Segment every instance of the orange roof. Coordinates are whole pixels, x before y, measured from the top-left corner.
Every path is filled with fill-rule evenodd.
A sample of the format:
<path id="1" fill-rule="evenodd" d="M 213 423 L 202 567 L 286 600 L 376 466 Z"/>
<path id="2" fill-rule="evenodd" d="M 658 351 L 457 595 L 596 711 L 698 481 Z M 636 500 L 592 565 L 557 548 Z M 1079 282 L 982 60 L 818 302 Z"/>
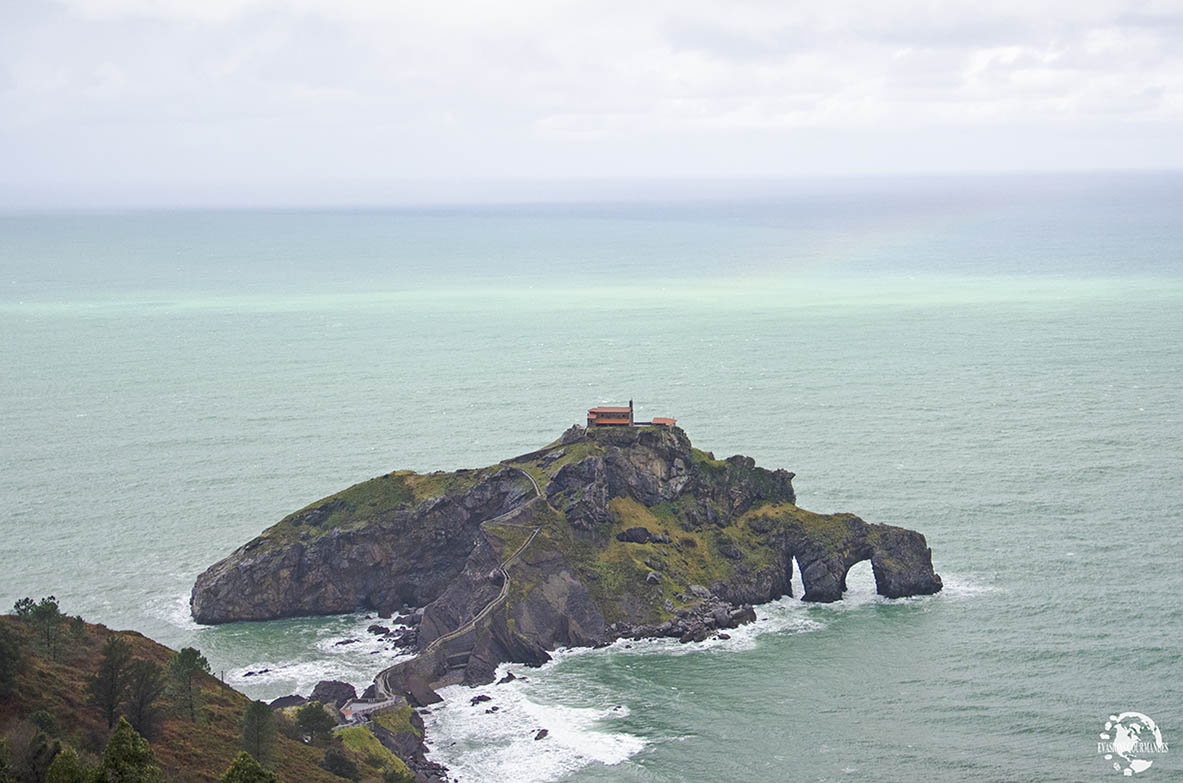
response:
<path id="1" fill-rule="evenodd" d="M 622 413 L 626 414 L 630 412 L 630 407 L 599 406 L 601 407 L 595 407 L 588 410 L 589 413 Z"/>
<path id="2" fill-rule="evenodd" d="M 676 418 L 664 417 L 654 417 L 651 422 L 655 425 L 664 425 L 673 426 L 676 422 Z"/>

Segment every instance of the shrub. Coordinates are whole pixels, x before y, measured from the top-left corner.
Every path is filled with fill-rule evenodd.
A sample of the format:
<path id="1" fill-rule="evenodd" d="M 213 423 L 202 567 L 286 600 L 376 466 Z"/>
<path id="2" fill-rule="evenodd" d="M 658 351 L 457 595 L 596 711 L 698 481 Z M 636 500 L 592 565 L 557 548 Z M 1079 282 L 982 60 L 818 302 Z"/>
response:
<path id="1" fill-rule="evenodd" d="M 335 719 L 327 713 L 320 702 L 312 701 L 301 706 L 297 712 L 296 720 L 301 729 L 315 739 L 327 739 L 336 725 Z"/>
<path id="2" fill-rule="evenodd" d="M 103 758 L 94 777 L 94 783 L 164 783 L 165 779 L 148 741 L 141 737 L 125 719 L 120 718 L 118 724 L 110 738 L 105 749 Z"/>
<path id="3" fill-rule="evenodd" d="M 265 770 L 250 754 L 244 751 L 239 753 L 234 762 L 221 779 L 221 783 L 277 783 L 277 778 L 275 774 Z"/>
<path id="4" fill-rule="evenodd" d="M 34 712 L 29 715 L 29 720 L 41 731 L 50 736 L 57 736 L 58 732 L 58 726 L 56 718 L 46 710 L 42 709 Z"/>
<path id="5" fill-rule="evenodd" d="M 352 780 L 359 780 L 359 770 L 357 764 L 347 757 L 343 751 L 334 747 L 328 749 L 320 765 L 328 771 L 340 777 Z"/>

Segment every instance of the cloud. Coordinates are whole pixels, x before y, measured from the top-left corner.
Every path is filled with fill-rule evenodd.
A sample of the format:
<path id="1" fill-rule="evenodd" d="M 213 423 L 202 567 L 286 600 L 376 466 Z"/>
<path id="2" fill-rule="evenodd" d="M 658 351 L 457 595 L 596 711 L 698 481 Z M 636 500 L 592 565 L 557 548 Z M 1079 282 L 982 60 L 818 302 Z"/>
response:
<path id="1" fill-rule="evenodd" d="M 772 176 L 847 170 L 853 160 L 867 172 L 948 168 L 962 155 L 964 170 L 1030 160 L 1032 148 L 1049 152 L 1048 162 L 1069 166 L 1183 165 L 1182 153 L 1160 140 L 1183 130 L 1183 55 L 1175 44 L 1183 18 L 1170 4 L 1100 0 L 973 3 L 889 2 L 621 2 L 410 3 L 393 0 L 62 0 L 56 3 L 0 4 L 0 180 L 10 192 L 84 182 L 93 187 L 255 181 L 286 189 L 290 183 L 444 177 L 653 176 Z"/>

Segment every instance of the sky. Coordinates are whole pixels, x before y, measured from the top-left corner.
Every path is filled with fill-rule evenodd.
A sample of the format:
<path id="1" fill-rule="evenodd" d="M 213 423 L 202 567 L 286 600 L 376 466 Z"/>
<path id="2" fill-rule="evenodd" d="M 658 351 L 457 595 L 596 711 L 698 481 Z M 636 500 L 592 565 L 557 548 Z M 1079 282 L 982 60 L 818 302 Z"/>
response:
<path id="1" fill-rule="evenodd" d="M 870 1 L 633 0 L 484 2 L 376 0 L 0 0 L 0 208 L 162 205 L 195 206 L 373 205 L 447 201 L 539 200 L 635 192 L 676 193 L 725 181 L 987 172 L 1183 168 L 1183 3 L 1104 0 Z"/>

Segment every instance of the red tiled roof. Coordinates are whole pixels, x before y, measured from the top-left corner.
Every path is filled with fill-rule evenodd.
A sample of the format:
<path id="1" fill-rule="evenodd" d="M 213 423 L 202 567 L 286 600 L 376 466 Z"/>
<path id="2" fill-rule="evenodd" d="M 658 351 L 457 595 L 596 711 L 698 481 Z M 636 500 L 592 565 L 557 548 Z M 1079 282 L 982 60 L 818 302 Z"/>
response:
<path id="1" fill-rule="evenodd" d="M 626 406 L 624 407 L 602 406 L 598 407 L 595 407 L 588 410 L 589 413 L 624 413 L 626 414 L 630 412 L 630 408 Z"/>

